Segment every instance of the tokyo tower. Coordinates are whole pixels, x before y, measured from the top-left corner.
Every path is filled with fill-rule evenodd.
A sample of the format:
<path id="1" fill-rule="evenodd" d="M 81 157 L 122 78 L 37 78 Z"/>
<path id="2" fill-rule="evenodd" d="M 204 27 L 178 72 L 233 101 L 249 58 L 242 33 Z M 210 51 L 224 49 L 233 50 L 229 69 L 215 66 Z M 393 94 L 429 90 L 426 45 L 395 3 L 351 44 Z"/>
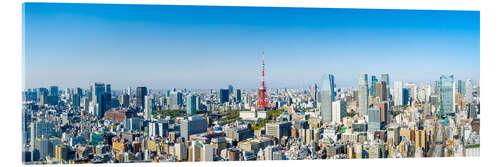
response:
<path id="1" fill-rule="evenodd" d="M 264 62 L 264 52 L 262 52 L 262 62 L 261 81 L 261 85 L 259 89 L 259 97 L 256 108 L 259 111 L 266 111 L 270 108 L 270 104 L 269 99 L 266 93 L 266 90 L 264 78 L 265 75 L 264 70 L 265 65 Z"/>

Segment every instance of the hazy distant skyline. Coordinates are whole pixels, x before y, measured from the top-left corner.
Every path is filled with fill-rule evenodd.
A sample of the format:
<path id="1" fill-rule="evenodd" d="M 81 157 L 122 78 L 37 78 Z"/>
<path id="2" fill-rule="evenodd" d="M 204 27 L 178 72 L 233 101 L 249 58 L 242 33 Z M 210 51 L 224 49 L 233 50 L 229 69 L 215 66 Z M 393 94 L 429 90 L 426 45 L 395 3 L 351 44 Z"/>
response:
<path id="1" fill-rule="evenodd" d="M 322 74 L 333 73 L 338 87 L 357 87 L 357 78 L 362 73 L 375 74 L 379 80 L 382 73 L 389 73 L 391 83 L 396 80 L 415 81 L 438 81 L 441 74 L 453 74 L 456 79 L 479 79 L 480 62 L 479 11 L 386 10 L 309 8 L 240 7 L 141 5 L 63 4 L 41 3 L 24 3 L 24 80 L 26 88 L 47 87 L 52 85 L 87 88 L 92 81 L 111 83 L 114 89 L 142 86 L 155 89 L 162 88 L 223 88 L 230 84 L 238 88 L 259 88 L 261 52 L 265 51 L 266 65 L 266 83 L 269 88 L 306 87 L 315 82 L 319 85 Z"/>

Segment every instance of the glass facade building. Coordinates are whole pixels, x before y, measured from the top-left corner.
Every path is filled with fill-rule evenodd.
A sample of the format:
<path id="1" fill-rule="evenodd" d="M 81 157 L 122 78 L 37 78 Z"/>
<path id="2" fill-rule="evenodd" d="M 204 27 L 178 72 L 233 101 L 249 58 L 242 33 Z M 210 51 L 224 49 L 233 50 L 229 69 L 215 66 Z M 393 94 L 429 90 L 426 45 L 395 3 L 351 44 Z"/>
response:
<path id="1" fill-rule="evenodd" d="M 455 112 L 454 106 L 455 98 L 455 90 L 454 79 L 453 75 L 441 75 L 440 80 L 440 88 L 439 86 L 440 92 L 440 114 L 450 114 Z"/>
<path id="2" fill-rule="evenodd" d="M 332 100 L 333 102 L 335 96 L 334 87 L 334 76 L 331 74 L 324 74 L 322 78 L 322 83 L 320 91 L 320 112 L 322 117 L 325 122 L 331 122 L 332 120 Z"/>
<path id="3" fill-rule="evenodd" d="M 368 105 L 368 75 L 366 74 L 361 74 L 359 77 L 359 81 L 358 100 L 359 104 L 358 109 L 358 113 L 360 113 L 362 115 L 367 115 Z"/>

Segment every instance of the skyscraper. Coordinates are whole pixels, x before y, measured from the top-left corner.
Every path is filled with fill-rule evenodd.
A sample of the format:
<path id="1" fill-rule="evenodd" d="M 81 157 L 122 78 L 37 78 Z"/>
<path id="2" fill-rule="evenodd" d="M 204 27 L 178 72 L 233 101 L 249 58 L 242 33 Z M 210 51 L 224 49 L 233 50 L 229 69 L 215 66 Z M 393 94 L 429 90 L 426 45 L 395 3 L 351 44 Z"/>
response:
<path id="1" fill-rule="evenodd" d="M 56 86 L 50 86 L 50 89 L 49 96 L 58 96 L 58 87 Z"/>
<path id="2" fill-rule="evenodd" d="M 231 84 L 229 85 L 228 86 L 229 93 L 231 96 L 234 92 L 233 93 L 234 89 L 234 88 Z"/>
<path id="3" fill-rule="evenodd" d="M 317 85 L 315 82 L 312 86 L 311 93 L 311 95 L 313 99 L 313 103 L 314 107 L 316 107 L 318 100 L 318 90 Z"/>
<path id="4" fill-rule="evenodd" d="M 362 115 L 367 115 L 368 103 L 368 75 L 366 74 L 361 74 L 359 77 L 359 83 L 358 98 L 358 102 L 359 104 L 358 109 L 358 113 Z"/>
<path id="5" fill-rule="evenodd" d="M 457 89 L 459 90 L 457 90 L 463 98 L 464 96 L 465 98 L 465 82 L 462 80 L 457 80 Z"/>
<path id="6" fill-rule="evenodd" d="M 191 94 L 187 96 L 187 98 L 186 102 L 187 100 L 186 104 L 187 102 L 186 108 L 186 112 L 188 116 L 191 115 L 196 114 L 196 100 L 197 96 Z"/>
<path id="7" fill-rule="evenodd" d="M 320 92 L 320 111 L 323 121 L 327 122 L 331 122 L 332 120 L 332 104 L 334 92 L 333 90 L 334 80 L 334 76 L 331 74 L 324 74 L 322 78 L 322 82 Z"/>
<path id="8" fill-rule="evenodd" d="M 151 120 L 153 115 L 153 112 L 155 104 L 154 98 L 150 96 L 145 96 L 144 99 L 145 99 L 144 110 L 144 119 L 147 120 Z"/>
<path id="9" fill-rule="evenodd" d="M 372 75 L 371 78 L 371 83 L 370 92 L 370 96 L 375 97 L 376 95 L 376 85 L 378 81 L 375 75 Z"/>
<path id="10" fill-rule="evenodd" d="M 229 89 L 220 89 L 219 92 L 219 101 L 221 104 L 227 102 L 229 102 Z"/>
<path id="11" fill-rule="evenodd" d="M 389 89 L 390 85 L 389 78 L 389 74 L 381 74 L 381 81 L 385 81 L 387 90 L 386 91 L 386 99 L 389 100 L 390 88 Z"/>
<path id="12" fill-rule="evenodd" d="M 102 101 L 101 96 L 102 98 L 102 96 L 105 92 L 105 87 L 104 83 L 96 82 L 95 81 L 92 87 L 93 91 L 92 89 L 92 100 L 94 104 L 101 103 Z"/>
<path id="13" fill-rule="evenodd" d="M 393 97 L 394 101 L 394 105 L 399 106 L 404 106 L 403 97 L 403 82 L 401 81 L 394 81 Z"/>
<path id="14" fill-rule="evenodd" d="M 332 122 L 339 124 L 343 123 L 342 122 L 343 117 L 347 116 L 346 115 L 346 103 L 344 101 L 340 100 L 337 100 L 332 103 Z"/>
<path id="15" fill-rule="evenodd" d="M 136 105 L 139 107 L 144 108 L 144 98 L 147 94 L 147 88 L 145 87 L 137 87 L 136 90 Z"/>
<path id="16" fill-rule="evenodd" d="M 107 106 L 106 102 L 107 97 L 105 94 L 105 84 L 100 82 L 94 82 L 94 83 L 92 86 L 92 97 L 93 111 L 94 111 L 93 114 L 99 118 L 102 118 L 104 115 L 105 110 L 106 112 Z"/>
<path id="17" fill-rule="evenodd" d="M 465 82 L 464 86 L 465 90 L 464 92 L 465 94 L 465 99 L 467 103 L 472 103 L 473 101 L 473 88 L 471 79 L 467 79 Z"/>
<path id="18" fill-rule="evenodd" d="M 455 91 L 454 79 L 453 75 L 442 75 L 441 74 L 439 87 L 440 91 L 440 112 L 441 116 L 445 116 L 442 114 L 450 114 L 455 112 L 455 106 L 454 108 L 455 98 Z"/>
<path id="19" fill-rule="evenodd" d="M 106 88 L 105 91 L 106 93 L 110 93 L 111 95 L 111 84 L 106 84 Z"/>
<path id="20" fill-rule="evenodd" d="M 71 99 L 72 99 L 72 106 L 80 106 L 80 96 L 78 94 L 74 94 Z"/>
<path id="21" fill-rule="evenodd" d="M 128 107 L 129 105 L 129 96 L 130 98 L 129 94 L 124 94 L 120 96 L 120 103 L 121 107 Z"/>
<path id="22" fill-rule="evenodd" d="M 387 99 L 387 91 L 386 82 L 384 81 L 378 81 L 376 84 L 376 97 L 377 97 L 382 101 L 386 101 Z"/>
<path id="23" fill-rule="evenodd" d="M 402 103 L 403 105 L 401 106 L 411 105 L 409 104 L 410 96 L 410 89 L 408 88 L 403 88 L 402 91 Z"/>
<path id="24" fill-rule="evenodd" d="M 380 130 L 381 128 L 382 123 L 381 118 L 381 109 L 378 107 L 373 107 L 368 110 L 368 131 L 373 132 L 377 130 Z"/>
<path id="25" fill-rule="evenodd" d="M 208 123 L 206 118 L 204 117 L 199 116 L 196 116 L 192 117 L 188 117 L 187 119 L 181 120 L 180 132 L 180 136 L 186 138 L 187 140 L 190 135 L 195 134 L 202 133 L 207 131 Z"/>
<path id="26" fill-rule="evenodd" d="M 235 94 L 236 100 L 238 103 L 241 102 L 241 89 L 236 89 L 236 93 Z"/>
<path id="27" fill-rule="evenodd" d="M 376 106 L 380 108 L 381 116 L 381 121 L 383 124 L 384 125 L 388 125 L 390 121 L 390 116 L 387 114 L 389 114 L 388 109 L 389 111 L 389 103 L 386 101 L 383 102 L 375 104 Z"/>

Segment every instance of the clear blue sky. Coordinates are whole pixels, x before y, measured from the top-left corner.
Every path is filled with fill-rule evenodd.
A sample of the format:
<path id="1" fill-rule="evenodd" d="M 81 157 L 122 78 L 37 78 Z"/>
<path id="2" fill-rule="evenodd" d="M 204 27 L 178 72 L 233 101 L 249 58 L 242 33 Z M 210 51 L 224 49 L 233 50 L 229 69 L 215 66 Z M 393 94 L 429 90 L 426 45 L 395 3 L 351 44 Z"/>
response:
<path id="1" fill-rule="evenodd" d="M 333 73 L 338 87 L 357 86 L 357 79 L 360 73 L 376 74 L 379 79 L 381 73 L 389 73 L 391 82 L 395 80 L 420 81 L 438 80 L 441 73 L 453 73 L 457 79 L 471 78 L 475 80 L 479 79 L 480 51 L 480 15 L 478 11 L 442 11 L 396 10 L 248 7 L 174 6 L 158 5 L 118 5 L 25 3 L 24 11 L 25 86 L 29 88 L 56 85 L 63 87 L 87 87 L 91 81 L 101 81 L 111 83 L 113 88 L 144 85 L 150 88 L 222 88 L 230 84 L 240 88 L 258 88 L 260 80 L 261 51 L 265 52 L 267 85 L 272 88 L 285 87 L 306 87 L 319 82 L 323 73 Z"/>

